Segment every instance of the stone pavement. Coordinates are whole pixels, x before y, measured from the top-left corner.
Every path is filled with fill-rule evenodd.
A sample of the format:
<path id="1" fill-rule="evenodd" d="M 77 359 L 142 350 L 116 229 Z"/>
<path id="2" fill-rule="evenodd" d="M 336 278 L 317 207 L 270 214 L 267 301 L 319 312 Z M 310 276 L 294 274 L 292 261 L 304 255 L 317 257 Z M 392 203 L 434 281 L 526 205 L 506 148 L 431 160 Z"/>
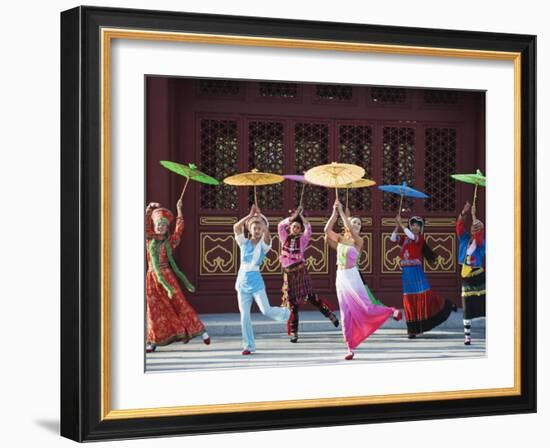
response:
<path id="1" fill-rule="evenodd" d="M 257 352 L 250 356 L 242 356 L 239 319 L 239 314 L 207 315 L 201 316 L 212 339 L 212 345 L 206 346 L 198 337 L 187 344 L 175 343 L 165 347 L 158 347 L 156 351 L 146 356 L 146 372 L 213 370 L 222 369 L 304 366 L 347 363 L 343 358 L 346 353 L 346 349 L 340 328 L 335 328 L 321 315 L 315 311 L 301 313 L 299 342 L 295 344 L 289 342 L 286 332 L 286 324 L 271 322 L 259 314 L 253 314 L 252 318 L 256 337 Z M 472 331 L 473 342 L 471 346 L 463 345 L 462 315 L 459 310 L 444 324 L 431 331 L 412 340 L 407 339 L 404 322 L 389 321 L 355 350 L 356 356 L 352 362 L 387 362 L 436 359 L 457 359 L 467 357 L 484 357 L 486 348 L 485 333 L 485 319 L 474 319 Z"/>

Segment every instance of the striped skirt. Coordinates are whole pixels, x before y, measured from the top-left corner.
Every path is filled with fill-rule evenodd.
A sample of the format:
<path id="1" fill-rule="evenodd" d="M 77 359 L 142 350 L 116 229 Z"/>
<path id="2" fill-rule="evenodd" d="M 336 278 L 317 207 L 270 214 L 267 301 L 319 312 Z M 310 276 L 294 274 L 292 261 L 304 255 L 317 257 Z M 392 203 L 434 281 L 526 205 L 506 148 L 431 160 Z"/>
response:
<path id="1" fill-rule="evenodd" d="M 288 307 L 302 304 L 310 295 L 314 294 L 312 284 L 305 262 L 301 261 L 283 269 L 282 301 L 282 305 Z"/>
<path id="2" fill-rule="evenodd" d="M 485 287 L 485 273 L 483 268 L 478 268 L 473 270 L 466 276 L 462 278 L 462 304 L 464 312 L 464 319 L 471 319 L 479 317 L 484 317 L 486 314 L 486 301 L 485 296 L 486 292 Z"/>
<path id="3" fill-rule="evenodd" d="M 433 291 L 430 286 L 423 271 L 422 266 L 402 266 L 403 290 L 403 302 L 408 333 L 415 335 L 429 331 L 447 320 L 453 308 L 453 304 L 448 300 L 444 299 Z"/>

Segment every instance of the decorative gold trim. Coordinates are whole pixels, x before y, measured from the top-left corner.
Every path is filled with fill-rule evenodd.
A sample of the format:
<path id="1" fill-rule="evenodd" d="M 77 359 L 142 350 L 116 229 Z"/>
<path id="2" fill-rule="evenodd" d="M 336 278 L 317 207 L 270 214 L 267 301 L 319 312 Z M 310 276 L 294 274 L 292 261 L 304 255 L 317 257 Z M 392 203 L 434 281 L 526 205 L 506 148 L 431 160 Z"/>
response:
<path id="1" fill-rule="evenodd" d="M 425 236 L 426 242 L 431 243 L 430 239 L 434 242 L 429 245 L 437 254 L 438 252 L 439 243 L 447 241 L 450 237 L 452 243 L 450 252 L 445 246 L 441 246 L 444 250 L 449 251 L 450 255 L 447 259 L 447 261 L 439 255 L 434 263 L 436 267 L 434 270 L 426 260 L 424 260 L 424 271 L 428 274 L 440 274 L 447 275 L 456 273 L 457 258 L 456 251 L 456 237 L 455 233 L 444 232 L 442 233 L 426 233 Z M 449 265 L 449 268 L 445 269 L 446 265 Z M 439 269 L 440 266 L 444 269 Z M 444 237 L 444 241 L 440 241 L 443 239 Z"/>
<path id="2" fill-rule="evenodd" d="M 225 45 L 301 49 L 312 49 L 317 50 L 367 53 L 377 53 L 422 56 L 452 57 L 457 58 L 503 60 L 514 61 L 520 53 L 479 50 L 398 45 L 384 44 L 358 43 L 315 40 L 255 37 L 245 36 L 207 34 L 151 31 L 111 28 L 101 28 L 103 33 L 114 39 L 162 41 Z"/>
<path id="3" fill-rule="evenodd" d="M 101 35 L 101 188 L 101 282 L 101 419 L 105 420 L 183 415 L 193 415 L 220 412 L 230 412 L 304 408 L 416 401 L 459 399 L 519 395 L 521 391 L 520 357 L 521 353 L 520 339 L 521 331 L 520 307 L 521 277 L 520 265 L 521 255 L 520 239 L 521 231 L 521 77 L 521 53 L 428 47 L 289 39 L 165 32 L 124 29 L 101 28 Z M 389 54 L 514 61 L 514 70 L 515 196 L 514 200 L 515 218 L 514 246 L 515 274 L 515 324 L 514 328 L 515 358 L 514 387 L 508 388 L 386 395 L 382 396 L 367 396 L 326 399 L 297 400 L 221 405 L 209 405 L 119 410 L 111 410 L 110 405 L 110 379 L 111 375 L 110 356 L 110 162 L 110 48 L 112 39 L 123 39 L 263 47 L 308 49 L 332 51 L 381 53 Z"/>
<path id="4" fill-rule="evenodd" d="M 387 218 L 381 218 L 381 226 L 386 227 L 394 227 L 396 226 L 396 222 L 395 218 L 389 218 L 385 217 Z"/>
<path id="5" fill-rule="evenodd" d="M 368 274 L 372 274 L 373 270 L 372 247 L 372 238 L 373 234 L 371 232 L 367 232 L 362 234 L 363 239 L 366 240 L 366 248 L 364 247 L 359 257 L 358 264 L 359 269 L 361 273 Z M 361 267 L 365 264 L 361 262 L 364 257 L 365 253 L 368 261 L 367 264 L 368 270 L 362 270 Z"/>
<path id="6" fill-rule="evenodd" d="M 456 218 L 436 217 L 433 218 L 426 218 L 425 223 L 425 227 L 454 227 L 456 223 Z M 395 218 L 385 217 L 381 219 L 381 226 L 386 227 L 395 227 L 396 223 Z"/>
<path id="7" fill-rule="evenodd" d="M 514 254 L 515 292 L 514 297 L 515 309 L 514 330 L 515 356 L 514 360 L 515 372 L 514 378 L 516 390 L 521 394 L 521 368 L 520 364 L 521 356 L 521 305 L 520 301 L 521 293 L 521 220 L 522 213 L 521 202 L 521 52 L 514 59 L 514 136 L 515 134 L 514 149 L 515 158 L 514 168 L 515 190 L 514 205 L 515 217 Z"/>
<path id="8" fill-rule="evenodd" d="M 383 404 L 387 403 L 461 399 L 482 398 L 488 397 L 516 395 L 516 388 L 492 388 L 494 389 L 471 390 L 462 390 L 458 391 L 387 395 L 367 396 L 319 399 L 287 400 L 283 401 L 238 403 L 211 405 L 170 407 L 116 410 L 112 410 L 105 420 L 116 420 L 134 418 L 143 418 L 164 417 L 186 415 L 197 415 L 213 413 L 230 413 L 252 411 L 298 409 L 303 409 L 336 406 L 346 406 L 370 404 Z"/>
<path id="9" fill-rule="evenodd" d="M 399 248 L 396 244 L 391 250 L 386 250 L 386 242 L 390 237 L 392 233 L 385 232 L 381 232 L 380 236 L 381 258 L 381 274 L 401 274 L 401 269 L 399 263 L 400 259 L 399 255 L 392 261 L 388 259 L 388 254 L 389 252 L 397 250 L 398 253 L 401 253 Z M 386 266 L 395 266 L 395 269 L 386 269 Z"/>
<path id="10" fill-rule="evenodd" d="M 310 241 L 309 245 L 304 254 L 307 267 L 308 271 L 311 276 L 320 275 L 324 275 L 328 274 L 329 270 L 328 261 L 329 257 L 328 250 L 328 244 L 325 239 L 324 233 L 317 232 L 313 232 Z M 321 254 L 321 258 L 316 258 L 312 256 L 308 256 L 305 254 L 309 251 L 315 251 Z M 322 241 L 322 249 L 312 244 L 320 241 Z"/>
<path id="11" fill-rule="evenodd" d="M 307 219 L 312 226 L 324 226 L 328 220 L 328 218 L 324 217 L 307 217 Z"/>
<path id="12" fill-rule="evenodd" d="M 218 216 L 200 216 L 200 226 L 232 226 L 238 221 L 238 217 Z"/>
<path id="13" fill-rule="evenodd" d="M 201 232 L 199 236 L 200 244 L 200 276 L 235 276 L 237 273 L 237 266 L 236 245 L 233 233 L 225 232 Z M 231 257 L 229 261 L 229 265 L 226 270 L 221 272 L 217 271 L 215 266 L 213 270 L 204 264 L 208 262 L 208 254 L 217 249 L 223 250 L 231 253 Z M 220 244 L 207 250 L 206 249 L 205 240 L 208 240 L 215 243 L 224 243 L 231 239 L 231 251 Z M 221 260 L 216 264 L 220 267 L 223 260 Z"/>
<path id="14" fill-rule="evenodd" d="M 371 217 L 361 217 L 363 227 L 364 226 L 372 226 L 373 221 Z"/>
<path id="15" fill-rule="evenodd" d="M 272 234 L 272 250 L 268 252 L 262 264 L 261 269 L 262 276 L 271 276 L 282 275 L 282 266 L 279 260 L 279 256 L 281 252 L 281 242 L 277 234 Z M 278 218 L 276 222 L 280 221 Z"/>
<path id="16" fill-rule="evenodd" d="M 101 32 L 101 61 L 102 65 L 101 78 L 102 95 L 101 100 L 101 210 L 101 283 L 101 334 L 100 338 L 101 350 L 101 392 L 100 419 L 106 419 L 111 411 L 110 406 L 111 399 L 110 386 L 111 371 L 110 356 L 110 265 L 110 197 L 111 188 L 110 175 L 110 122 L 110 58 L 111 38 L 109 34 Z"/>
<path id="17" fill-rule="evenodd" d="M 426 218 L 425 223 L 425 227 L 452 227 L 454 228 L 456 224 L 456 218 L 439 218 L 435 217 L 437 218 Z"/>

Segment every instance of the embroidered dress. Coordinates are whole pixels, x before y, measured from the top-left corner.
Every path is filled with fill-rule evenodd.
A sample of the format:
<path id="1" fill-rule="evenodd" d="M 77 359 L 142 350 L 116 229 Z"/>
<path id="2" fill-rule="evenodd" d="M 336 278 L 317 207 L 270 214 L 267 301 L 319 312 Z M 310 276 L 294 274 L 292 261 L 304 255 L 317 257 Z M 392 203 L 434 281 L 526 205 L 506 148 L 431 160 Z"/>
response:
<path id="1" fill-rule="evenodd" d="M 147 325 L 147 343 L 157 346 L 167 345 L 175 341 L 181 341 L 186 342 L 195 337 L 202 335 L 206 329 L 195 311 L 187 301 L 180 287 L 179 280 L 183 282 L 190 289 L 194 289 L 173 261 L 171 253 L 179 244 L 184 228 L 184 219 L 178 216 L 173 234 L 161 239 L 153 232 L 151 213 L 162 213 L 169 218 L 171 214 L 167 209 L 156 209 L 147 213 L 146 220 L 146 250 L 147 256 L 146 293 Z"/>
<path id="2" fill-rule="evenodd" d="M 336 289 L 340 310 L 340 314 L 344 339 L 349 349 L 354 349 L 379 328 L 394 313 L 396 309 L 373 304 L 368 294 L 356 264 L 359 253 L 354 246 L 338 243 L 337 248 L 337 263 L 338 267 L 336 279 Z"/>
<path id="3" fill-rule="evenodd" d="M 320 299 L 313 289 L 312 282 L 305 263 L 304 252 L 309 244 L 312 233 L 312 229 L 311 224 L 305 222 L 304 231 L 301 235 L 291 235 L 288 231 L 288 227 L 291 219 L 287 218 L 278 223 L 278 232 L 279 238 L 282 243 L 281 255 L 279 259 L 283 269 L 282 306 L 288 307 L 291 311 L 291 317 L 288 323 L 287 333 L 297 335 L 299 324 L 299 309 L 302 304 L 307 301 L 318 309 L 323 315 L 331 320 L 334 325 L 338 325 L 338 320 L 326 302 Z"/>
<path id="4" fill-rule="evenodd" d="M 456 231 L 458 238 L 459 249 L 458 254 L 458 261 L 462 266 L 461 272 L 462 286 L 462 303 L 464 314 L 464 319 L 471 319 L 486 316 L 485 281 L 485 273 L 482 265 L 486 250 L 483 229 L 471 234 L 465 231 L 464 222 L 459 218 L 456 223 Z"/>
<path id="5" fill-rule="evenodd" d="M 454 307 L 451 301 L 442 298 L 431 289 L 423 270 L 422 259 L 422 249 L 425 242 L 423 234 L 414 236 L 409 230 L 410 235 L 397 237 L 394 233 L 391 240 L 401 245 L 401 259 L 400 264 L 402 271 L 403 301 L 408 334 L 415 335 L 429 331 L 447 320 Z"/>

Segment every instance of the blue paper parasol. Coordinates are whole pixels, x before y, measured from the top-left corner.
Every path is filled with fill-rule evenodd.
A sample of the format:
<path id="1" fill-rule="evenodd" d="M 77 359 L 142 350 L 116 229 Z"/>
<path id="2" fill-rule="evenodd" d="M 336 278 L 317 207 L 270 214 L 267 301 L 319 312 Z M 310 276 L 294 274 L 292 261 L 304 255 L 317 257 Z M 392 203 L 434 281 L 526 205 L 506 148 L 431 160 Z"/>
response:
<path id="1" fill-rule="evenodd" d="M 429 197 L 428 195 L 422 192 L 411 187 L 407 186 L 406 182 L 404 182 L 400 185 L 382 185 L 377 187 L 383 191 L 395 194 L 402 196 L 401 197 L 399 208 L 399 212 L 401 212 L 402 202 L 404 196 L 415 198 L 420 198 L 424 199 Z"/>

